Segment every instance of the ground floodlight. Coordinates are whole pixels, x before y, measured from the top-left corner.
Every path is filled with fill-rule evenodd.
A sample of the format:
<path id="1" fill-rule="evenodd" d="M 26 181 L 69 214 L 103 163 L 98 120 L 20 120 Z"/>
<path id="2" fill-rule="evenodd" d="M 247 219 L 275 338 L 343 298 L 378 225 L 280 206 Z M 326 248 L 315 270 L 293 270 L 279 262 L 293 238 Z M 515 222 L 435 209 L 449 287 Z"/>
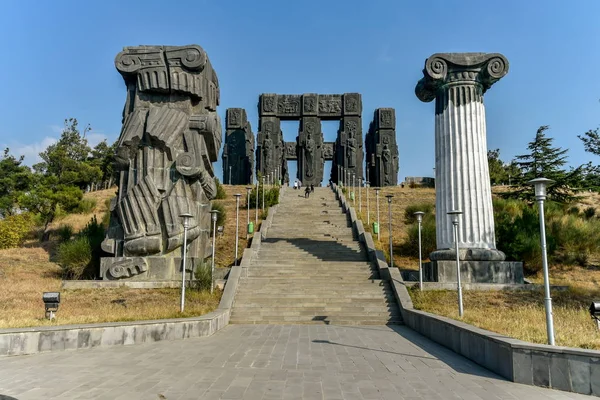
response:
<path id="1" fill-rule="evenodd" d="M 60 292 L 44 292 L 42 298 L 44 303 L 45 309 L 45 315 L 47 319 L 51 320 L 55 318 L 54 314 L 58 309 L 60 302 Z"/>

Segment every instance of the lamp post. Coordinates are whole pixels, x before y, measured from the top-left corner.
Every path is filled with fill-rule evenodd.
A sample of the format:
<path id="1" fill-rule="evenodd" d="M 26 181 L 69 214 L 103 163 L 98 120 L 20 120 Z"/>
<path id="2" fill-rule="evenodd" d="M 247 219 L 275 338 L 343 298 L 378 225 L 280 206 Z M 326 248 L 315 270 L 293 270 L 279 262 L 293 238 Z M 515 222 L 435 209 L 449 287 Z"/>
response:
<path id="1" fill-rule="evenodd" d="M 356 186 L 355 173 L 352 173 L 352 194 L 353 206 L 355 209 L 356 201 Z"/>
<path id="2" fill-rule="evenodd" d="M 425 212 L 418 211 L 413 214 L 416 216 L 418 224 L 418 237 L 419 259 L 419 287 L 422 292 L 423 289 L 423 281 L 422 258 L 422 249 L 421 230 L 421 226 L 424 213 Z"/>
<path id="3" fill-rule="evenodd" d="M 258 225 L 258 217 L 259 199 L 259 184 L 258 179 L 257 177 L 256 184 L 256 190 L 255 215 L 255 222 L 256 228 Z"/>
<path id="4" fill-rule="evenodd" d="M 461 284 L 460 265 L 459 243 L 458 232 L 459 218 L 463 211 L 457 210 L 456 210 L 446 212 L 450 217 L 453 225 L 454 233 L 454 237 L 456 256 L 457 281 L 458 297 L 459 316 L 462 317 L 464 312 L 463 307 L 462 288 Z"/>
<path id="5" fill-rule="evenodd" d="M 217 210 L 212 210 L 210 211 L 211 215 L 211 218 L 213 226 L 212 235 L 212 245 L 211 268 L 211 294 L 213 293 L 214 289 L 214 280 L 215 258 L 216 235 L 216 224 L 219 211 Z"/>
<path id="6" fill-rule="evenodd" d="M 553 321 L 552 302 L 550 294 L 550 288 L 547 255 L 546 235 L 545 230 L 544 202 L 547 195 L 547 186 L 555 182 L 554 181 L 546 178 L 537 178 L 528 182 L 529 184 L 534 185 L 535 196 L 538 203 L 539 211 L 540 236 L 542 251 L 543 273 L 544 277 L 545 305 L 546 318 L 548 342 L 549 345 L 555 345 Z"/>
<path id="7" fill-rule="evenodd" d="M 362 194 L 363 180 L 361 179 L 360 178 L 358 182 L 359 184 L 358 188 L 359 194 L 359 213 L 362 213 Z"/>
<path id="8" fill-rule="evenodd" d="M 367 224 L 370 225 L 370 216 L 369 197 L 369 182 L 367 179 L 366 184 L 366 193 L 367 211 Z"/>
<path id="9" fill-rule="evenodd" d="M 374 189 L 376 193 L 376 204 L 377 224 L 377 228 L 378 226 L 377 232 L 377 237 L 379 242 L 380 240 L 380 222 L 379 203 L 379 191 L 382 190 L 378 187 L 377 187 Z"/>
<path id="10" fill-rule="evenodd" d="M 262 180 L 262 211 L 264 215 L 265 207 L 265 180 L 263 175 Z"/>
<path id="11" fill-rule="evenodd" d="M 236 199 L 236 228 L 235 249 L 235 253 L 234 266 L 237 266 L 238 254 L 238 250 L 239 230 L 239 202 L 241 194 L 237 193 L 239 194 L 234 194 L 234 195 Z"/>
<path id="12" fill-rule="evenodd" d="M 390 268 L 393 268 L 393 255 L 392 234 L 392 215 L 391 206 L 393 195 L 390 194 L 386 195 L 386 196 L 388 204 L 389 232 L 389 237 L 390 259 Z"/>
<path id="13" fill-rule="evenodd" d="M 250 197 L 252 188 L 253 187 L 249 186 L 247 188 L 246 186 L 247 194 L 247 226 L 246 224 L 247 232 L 247 239 L 249 235 L 250 215 Z"/>
<path id="14" fill-rule="evenodd" d="M 189 226 L 189 222 L 193 215 L 189 213 L 182 213 L 180 216 L 183 220 L 184 233 L 182 250 L 183 254 L 182 263 L 182 282 L 181 293 L 180 308 L 180 312 L 184 312 L 185 298 L 185 277 L 186 269 L 187 247 L 187 233 Z"/>

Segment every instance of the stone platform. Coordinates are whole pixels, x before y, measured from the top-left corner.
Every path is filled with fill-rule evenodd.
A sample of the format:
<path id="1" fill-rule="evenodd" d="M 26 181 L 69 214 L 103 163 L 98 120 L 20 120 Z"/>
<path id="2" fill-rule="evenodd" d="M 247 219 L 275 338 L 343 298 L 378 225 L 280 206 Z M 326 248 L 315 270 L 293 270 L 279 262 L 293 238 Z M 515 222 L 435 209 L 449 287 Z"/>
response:
<path id="1" fill-rule="evenodd" d="M 461 282 L 466 283 L 514 284 L 524 284 L 523 267 L 522 262 L 504 261 L 484 261 L 460 260 L 461 278 Z M 448 283 L 457 281 L 456 261 L 444 260 L 437 260 L 423 264 L 424 281 Z"/>

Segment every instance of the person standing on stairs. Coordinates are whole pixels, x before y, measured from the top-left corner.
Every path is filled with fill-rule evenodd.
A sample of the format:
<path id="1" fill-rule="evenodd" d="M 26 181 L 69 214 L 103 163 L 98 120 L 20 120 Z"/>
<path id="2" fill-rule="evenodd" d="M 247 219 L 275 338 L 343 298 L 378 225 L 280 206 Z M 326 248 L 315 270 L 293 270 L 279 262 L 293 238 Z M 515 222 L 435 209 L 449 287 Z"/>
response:
<path id="1" fill-rule="evenodd" d="M 309 198 L 311 191 L 310 187 L 308 186 L 306 186 L 305 191 L 305 198 Z"/>

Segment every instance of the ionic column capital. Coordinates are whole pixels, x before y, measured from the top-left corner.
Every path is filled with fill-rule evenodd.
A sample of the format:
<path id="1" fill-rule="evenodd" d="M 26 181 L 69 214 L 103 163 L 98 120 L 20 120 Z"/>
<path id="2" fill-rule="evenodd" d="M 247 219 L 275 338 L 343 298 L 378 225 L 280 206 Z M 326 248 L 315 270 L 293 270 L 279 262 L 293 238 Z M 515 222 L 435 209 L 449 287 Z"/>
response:
<path id="1" fill-rule="evenodd" d="M 508 73 L 509 65 L 508 60 L 502 54 L 496 53 L 435 53 L 425 61 L 425 66 L 423 70 L 424 77 L 418 83 L 415 89 L 416 96 L 423 102 L 429 102 L 445 91 L 447 87 L 455 85 L 475 85 L 480 86 L 483 93 Z"/>

